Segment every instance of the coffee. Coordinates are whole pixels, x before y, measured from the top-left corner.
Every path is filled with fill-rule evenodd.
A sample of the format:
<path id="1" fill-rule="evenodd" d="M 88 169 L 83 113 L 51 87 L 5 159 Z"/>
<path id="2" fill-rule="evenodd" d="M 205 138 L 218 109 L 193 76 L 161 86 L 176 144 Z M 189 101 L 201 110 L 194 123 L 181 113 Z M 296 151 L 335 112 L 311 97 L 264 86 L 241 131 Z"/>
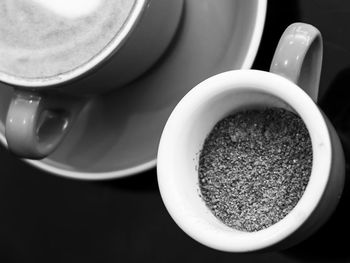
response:
<path id="1" fill-rule="evenodd" d="M 12 76 L 33 79 L 53 77 L 71 71 L 87 62 L 102 51 L 121 29 L 133 10 L 136 0 L 80 0 L 76 1 L 62 0 L 0 0 L 0 73 L 4 73 Z"/>
<path id="2" fill-rule="evenodd" d="M 216 125 L 207 138 L 200 156 L 199 167 L 199 181 L 202 197 L 207 205 L 216 217 L 223 221 L 226 225 L 239 230 L 251 232 L 260 230 L 269 227 L 285 217 L 295 206 L 301 197 L 308 183 L 312 164 L 312 151 L 311 140 L 307 129 L 301 118 L 293 113 L 283 109 L 275 108 L 249 110 L 238 112 L 222 120 Z"/>

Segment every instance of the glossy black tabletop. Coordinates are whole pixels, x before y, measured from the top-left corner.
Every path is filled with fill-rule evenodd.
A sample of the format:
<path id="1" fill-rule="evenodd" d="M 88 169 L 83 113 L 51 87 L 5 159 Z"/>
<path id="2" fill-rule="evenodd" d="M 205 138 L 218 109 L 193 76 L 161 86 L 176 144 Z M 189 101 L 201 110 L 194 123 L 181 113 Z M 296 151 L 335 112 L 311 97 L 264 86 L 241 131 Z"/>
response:
<path id="1" fill-rule="evenodd" d="M 168 214 L 159 195 L 155 169 L 129 178 L 100 182 L 87 182 L 67 179 L 45 173 L 34 168 L 13 156 L 1 146 L 0 155 L 0 263 L 25 262 L 47 263 L 66 262 L 100 262 L 224 262 L 350 262 L 350 244 L 347 239 L 350 234 L 350 216 L 348 212 L 350 204 L 350 185 L 347 180 L 342 198 L 333 216 L 316 234 L 293 248 L 283 251 L 249 254 L 236 254 L 220 252 L 208 248 L 196 242 L 181 231 Z M 323 36 L 324 46 L 324 56 L 320 92 L 320 106 L 328 116 L 341 136 L 346 149 L 350 141 L 350 105 L 347 91 L 350 85 L 350 0 L 269 0 L 267 18 L 264 33 L 259 51 L 253 67 L 267 71 L 280 35 L 289 24 L 298 21 L 310 23 L 318 27 Z M 346 150 L 347 158 L 350 162 L 350 156 Z"/>

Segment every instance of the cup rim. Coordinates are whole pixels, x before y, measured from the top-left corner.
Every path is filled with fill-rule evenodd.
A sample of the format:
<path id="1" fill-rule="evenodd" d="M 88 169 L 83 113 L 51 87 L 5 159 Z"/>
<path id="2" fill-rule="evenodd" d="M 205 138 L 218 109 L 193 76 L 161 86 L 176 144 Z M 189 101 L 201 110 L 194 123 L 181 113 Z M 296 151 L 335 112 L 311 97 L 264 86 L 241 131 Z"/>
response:
<path id="1" fill-rule="evenodd" d="M 39 88 L 53 86 L 68 82 L 73 80 L 87 73 L 94 68 L 99 64 L 117 51 L 129 37 L 136 27 L 144 11 L 148 6 L 149 0 L 135 0 L 134 6 L 133 6 L 130 14 L 127 18 L 121 29 L 117 32 L 111 41 L 99 52 L 91 58 L 86 62 L 70 70 L 57 75 L 53 76 L 38 78 L 31 78 L 16 76 L 8 73 L 0 72 L 0 81 L 10 85 L 25 87 Z"/>
<path id="2" fill-rule="evenodd" d="M 169 213 L 174 220 L 186 233 L 199 242 L 211 248 L 229 252 L 246 252 L 263 249 L 274 245 L 285 239 L 303 225 L 317 207 L 326 188 L 328 182 L 331 169 L 332 151 L 330 134 L 322 114 L 316 105 L 308 95 L 294 83 L 285 78 L 269 72 L 254 70 L 235 70 L 216 75 L 199 84 L 186 95 L 176 107 L 169 118 L 162 134 L 158 151 L 158 159 L 157 168 L 159 189 L 164 203 Z M 199 106 L 210 101 L 215 95 L 239 89 L 244 89 L 268 93 L 283 100 L 298 113 L 305 123 L 310 134 L 313 151 L 313 157 L 312 170 L 308 184 L 303 195 L 292 211 L 281 220 L 268 228 L 255 232 L 244 232 L 232 229 L 222 223 L 225 230 L 210 228 L 208 224 L 202 224 L 187 215 L 185 207 L 180 205 L 184 200 L 182 195 L 177 192 L 173 183 L 176 178 L 177 170 L 167 168 L 181 166 L 181 164 L 171 165 L 173 156 L 182 154 L 185 150 L 178 149 L 178 141 L 180 137 L 176 128 L 190 125 L 190 117 L 183 118 L 187 111 L 200 110 Z M 241 234 L 235 235 L 237 231 Z"/>

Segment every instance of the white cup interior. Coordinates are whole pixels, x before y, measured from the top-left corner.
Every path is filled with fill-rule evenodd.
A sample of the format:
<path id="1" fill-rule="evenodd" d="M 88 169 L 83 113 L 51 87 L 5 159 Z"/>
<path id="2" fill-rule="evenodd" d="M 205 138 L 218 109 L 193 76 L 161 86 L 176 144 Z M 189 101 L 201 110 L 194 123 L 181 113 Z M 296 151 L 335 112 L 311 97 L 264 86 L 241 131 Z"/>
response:
<path id="1" fill-rule="evenodd" d="M 195 87 L 178 105 L 169 119 L 163 132 L 158 153 L 158 181 L 163 200 L 169 212 L 178 225 L 187 233 L 198 241 L 210 247 L 224 251 L 241 252 L 250 251 L 264 248 L 279 242 L 292 233 L 304 223 L 316 207 L 325 189 L 329 176 L 331 157 L 331 146 L 327 127 L 321 114 L 317 107 L 307 95 L 293 83 L 279 76 L 266 72 L 242 70 L 244 71 L 233 71 L 214 76 Z M 205 139 L 217 122 L 230 114 L 245 109 L 258 107 L 280 107 L 297 113 L 304 121 L 309 131 L 313 149 L 313 165 L 309 183 L 302 197 L 296 206 L 285 218 L 268 228 L 255 232 L 244 232 L 230 228 L 217 219 L 201 199 L 198 181 L 198 163 L 200 152 Z"/>

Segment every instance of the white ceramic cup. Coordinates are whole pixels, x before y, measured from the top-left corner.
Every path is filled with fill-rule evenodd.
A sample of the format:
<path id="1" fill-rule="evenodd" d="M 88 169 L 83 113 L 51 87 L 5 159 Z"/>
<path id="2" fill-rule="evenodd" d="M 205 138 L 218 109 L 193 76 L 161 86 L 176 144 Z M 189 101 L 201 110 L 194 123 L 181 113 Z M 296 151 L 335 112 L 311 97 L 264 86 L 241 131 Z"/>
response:
<path id="1" fill-rule="evenodd" d="M 281 38 L 272 62 L 270 72 L 254 70 L 241 70 L 226 72 L 212 77 L 204 81 L 191 90 L 180 102 L 173 111 L 164 129 L 159 146 L 157 167 L 160 192 L 165 205 L 173 219 L 186 233 L 199 242 L 214 249 L 231 252 L 246 252 L 267 249 L 281 249 L 292 245 L 304 239 L 319 228 L 327 220 L 334 210 L 342 192 L 344 182 L 345 166 L 343 151 L 338 137 L 332 125 L 316 104 L 322 57 L 322 40 L 319 31 L 311 25 L 296 23 L 288 27 Z M 244 232 L 228 227 L 213 215 L 200 196 L 197 167 L 199 155 L 205 139 L 217 122 L 236 111 L 262 106 L 284 108 L 299 115 L 305 123 L 310 135 L 313 149 L 313 162 L 309 182 L 302 197 L 292 211 L 284 218 L 268 228 L 255 232 Z"/>
<path id="2" fill-rule="evenodd" d="M 9 149 L 18 156 L 33 159 L 41 159 L 52 153 L 56 149 L 70 129 L 80 111 L 92 95 L 112 90 L 125 84 L 138 77 L 153 65 L 164 52 L 170 43 L 179 23 L 182 14 L 183 0 L 135 0 L 132 10 L 121 29 L 107 45 L 103 50 L 96 54 L 87 62 L 74 69 L 58 75 L 50 77 L 26 78 L 0 72 L 0 86 L 9 85 L 14 88 L 14 94 L 8 110 L 6 124 L 6 138 Z"/>
<path id="3" fill-rule="evenodd" d="M 250 68 L 252 64 L 258 49 L 264 25 L 266 10 L 266 0 L 255 0 L 251 1 L 241 0 L 220 0 L 216 1 L 208 0 L 185 0 L 181 20 L 171 45 L 161 59 L 145 74 L 136 80 L 122 87 L 100 95 L 93 97 L 79 114 L 70 131 L 55 151 L 46 158 L 39 160 L 23 159 L 26 163 L 49 174 L 82 180 L 98 180 L 115 179 L 140 173 L 155 167 L 159 140 L 165 123 L 171 112 L 178 102 L 193 86 L 212 75 L 232 69 Z M 5 136 L 6 115 L 13 93 L 13 88 L 0 88 L 0 142 L 4 148 L 8 148 Z M 100 85 L 109 84 L 105 80 Z M 221 14 L 219 20 L 217 13 Z"/>

